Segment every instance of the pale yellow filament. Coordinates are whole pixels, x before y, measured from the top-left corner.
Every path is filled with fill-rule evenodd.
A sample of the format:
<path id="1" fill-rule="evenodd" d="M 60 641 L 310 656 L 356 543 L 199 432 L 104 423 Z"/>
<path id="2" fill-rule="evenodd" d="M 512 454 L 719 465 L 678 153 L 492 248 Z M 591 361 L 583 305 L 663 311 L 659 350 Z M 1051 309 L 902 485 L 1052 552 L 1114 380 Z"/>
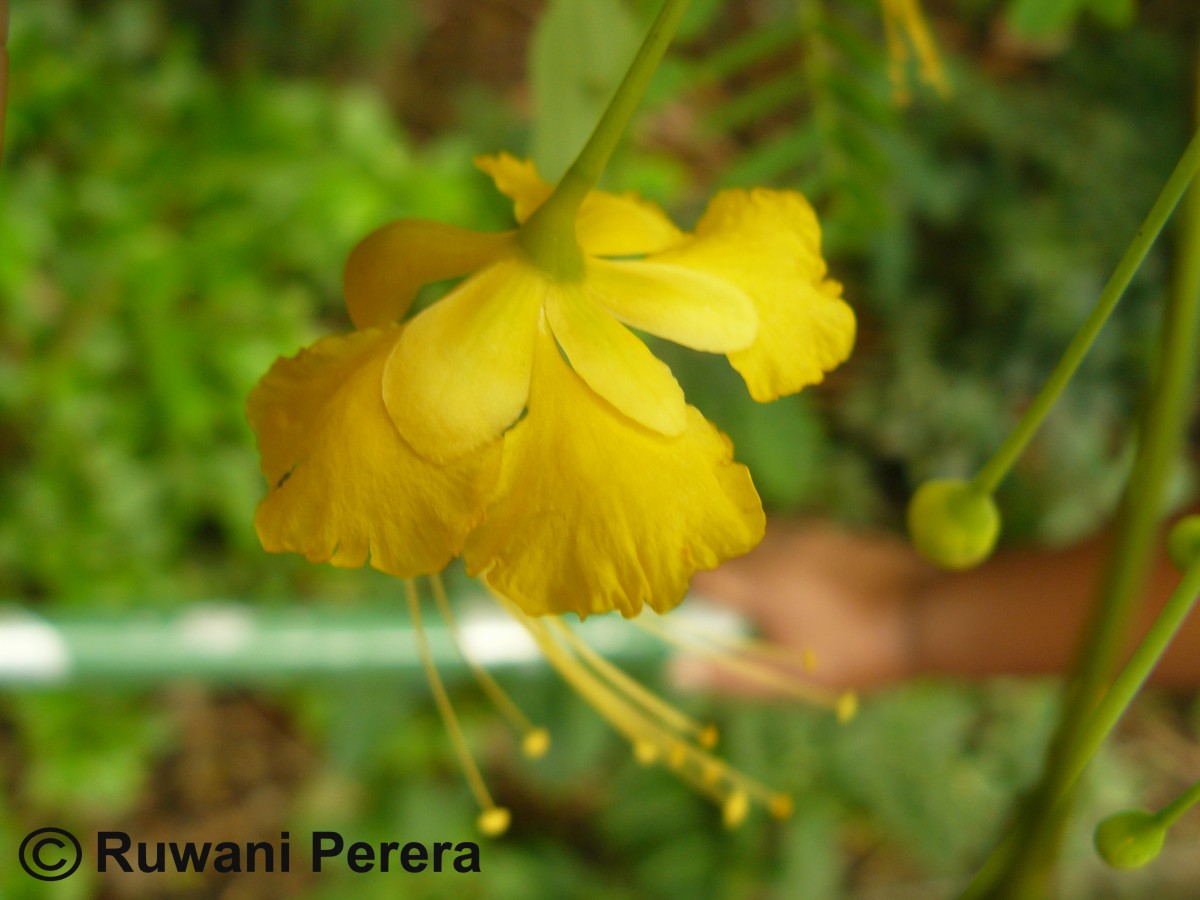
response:
<path id="1" fill-rule="evenodd" d="M 672 769 L 701 792 L 713 795 L 721 802 L 728 800 L 731 795 L 737 794 L 757 800 L 765 805 L 774 817 L 782 819 L 791 816 L 793 805 L 790 796 L 785 793 L 775 790 L 727 764 L 723 761 L 686 744 L 680 743 L 673 746 L 667 758 Z"/>
<path id="2" fill-rule="evenodd" d="M 775 668 L 753 659 L 735 655 L 727 650 L 704 642 L 695 635 L 681 636 L 665 629 L 657 622 L 641 617 L 633 622 L 662 640 L 684 650 L 710 659 L 723 667 L 753 680 L 810 702 L 837 710 L 840 720 L 846 720 L 848 711 L 851 716 L 854 706 L 854 692 L 835 693 L 826 689 L 787 676 Z"/>
<path id="3" fill-rule="evenodd" d="M 503 596 L 496 594 L 496 598 L 528 632 L 560 675 L 588 701 L 610 724 L 630 741 L 639 762 L 649 765 L 664 758 L 668 766 L 697 790 L 713 799 L 721 808 L 723 819 L 731 828 L 743 821 L 751 798 L 761 800 L 775 817 L 784 817 L 791 812 L 791 798 L 742 774 L 677 734 L 681 729 L 666 726 L 660 719 L 660 710 L 665 707 L 686 720 L 682 714 L 645 689 L 622 696 L 615 685 L 622 680 L 610 677 L 615 672 L 624 678 L 622 690 L 635 683 L 593 651 L 566 626 L 553 620 L 549 624 L 527 616 Z M 689 719 L 688 731 L 703 742 L 706 729 Z M 648 697 L 657 702 L 648 707 L 643 702 Z"/>
<path id="4" fill-rule="evenodd" d="M 642 761 L 651 762 L 655 760 L 664 742 L 661 728 L 624 701 L 592 674 L 561 644 L 556 640 L 543 622 L 528 617 L 518 607 L 496 592 L 495 597 L 530 635 L 559 674 L 619 731 L 628 739 Z"/>
<path id="5" fill-rule="evenodd" d="M 716 745 L 717 733 L 714 725 L 702 723 L 687 715 L 642 685 L 597 653 L 572 630 L 559 620 L 555 619 L 550 622 L 575 653 L 591 666 L 602 679 L 606 680 L 633 702 L 677 732 L 693 736 L 702 746 L 709 747 Z"/>
<path id="6" fill-rule="evenodd" d="M 522 736 L 522 750 L 530 758 L 542 757 L 549 748 L 550 739 L 547 730 L 534 725 L 486 669 L 466 653 L 456 618 L 453 614 L 440 574 L 434 574 L 429 578 L 441 616 L 451 634 L 460 656 L 467 664 L 480 686 L 501 713 Z"/>
<path id="7" fill-rule="evenodd" d="M 787 664 L 796 664 L 795 652 L 775 644 L 760 640 L 741 634 L 727 634 L 704 626 L 699 623 L 685 619 L 681 621 L 674 621 L 671 628 L 678 632 L 687 632 L 700 640 L 714 644 L 719 644 L 737 652 L 756 657 L 771 659 Z M 816 655 L 810 648 L 804 648 L 801 652 L 801 665 L 807 672 L 816 668 Z"/>
<path id="8" fill-rule="evenodd" d="M 405 582 L 409 608 L 424 669 L 433 696 L 467 782 L 481 809 L 477 824 L 481 831 L 490 836 L 498 836 L 507 830 L 510 820 L 509 810 L 495 805 L 468 747 L 460 725 L 436 668 L 422 621 L 419 599 L 415 583 L 409 578 Z"/>

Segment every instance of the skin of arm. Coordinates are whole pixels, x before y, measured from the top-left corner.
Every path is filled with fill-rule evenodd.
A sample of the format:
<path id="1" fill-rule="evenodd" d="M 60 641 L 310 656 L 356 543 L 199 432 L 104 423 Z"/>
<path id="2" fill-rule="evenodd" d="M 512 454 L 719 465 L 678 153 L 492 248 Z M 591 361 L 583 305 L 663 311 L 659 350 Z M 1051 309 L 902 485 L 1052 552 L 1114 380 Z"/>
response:
<path id="1" fill-rule="evenodd" d="M 1000 552 L 979 567 L 965 572 L 943 572 L 922 561 L 904 541 L 891 535 L 849 532 L 829 525 L 773 522 L 763 543 L 755 551 L 695 580 L 696 593 L 743 612 L 769 641 L 797 651 L 811 650 L 818 662 L 810 678 L 832 687 L 872 688 L 920 675 L 970 677 L 1057 674 L 1068 669 L 1095 594 L 1109 538 L 1103 535 L 1066 549 L 1018 549 Z M 1180 687 L 1200 685 L 1200 617 L 1193 616 L 1183 627 L 1152 678 L 1158 684 Z M 1161 552 L 1152 565 L 1134 637 L 1140 637 L 1180 577 Z M 681 683 L 739 692 L 764 692 L 741 679 L 695 660 L 682 660 L 674 672 Z"/>

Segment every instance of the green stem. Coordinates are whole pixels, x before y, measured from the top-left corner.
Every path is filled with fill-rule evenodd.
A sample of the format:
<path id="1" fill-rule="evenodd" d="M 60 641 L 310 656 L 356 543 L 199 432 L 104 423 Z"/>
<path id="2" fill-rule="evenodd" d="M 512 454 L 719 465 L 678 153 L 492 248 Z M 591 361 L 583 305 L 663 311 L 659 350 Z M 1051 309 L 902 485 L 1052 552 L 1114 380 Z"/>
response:
<path id="1" fill-rule="evenodd" d="M 678 27 L 691 0 L 666 0 L 624 77 L 585 146 L 557 185 L 553 193 L 523 225 L 519 234 L 522 245 L 538 264 L 557 274 L 574 275 L 582 263 L 574 237 L 574 220 L 579 207 L 587 195 L 597 184 L 628 125 Z"/>
<path id="2" fill-rule="evenodd" d="M 1154 817 L 1162 827 L 1168 828 L 1181 816 L 1200 801 L 1200 781 L 1196 781 L 1177 798 L 1157 813 Z"/>
<path id="3" fill-rule="evenodd" d="M 1092 312 L 1068 346 L 1061 359 L 1012 432 L 974 478 L 973 483 L 982 494 L 993 493 L 1025 448 L 1081 363 L 1189 184 L 1200 167 L 1200 131 L 1194 136 L 1104 288 Z"/>
<path id="4" fill-rule="evenodd" d="M 1022 897 L 1038 892 L 1059 844 L 1065 819 L 1067 787 L 1093 754 L 1082 745 L 1098 699 L 1119 652 L 1144 579 L 1163 508 L 1168 476 L 1181 447 L 1196 354 L 1196 331 L 1200 316 L 1200 190 L 1193 188 L 1188 194 L 1182 218 L 1179 263 L 1163 320 L 1160 354 L 1139 431 L 1138 451 L 1118 514 L 1114 545 L 1075 671 L 1072 690 L 1049 751 L 1043 775 L 1022 810 L 1014 830 L 989 858 L 966 892 L 965 897 Z M 1163 201 L 1184 188 L 1197 169 L 1198 139 L 1194 137 L 1178 167 L 1154 207 L 1164 215 L 1174 203 Z M 1152 212 L 1133 244 L 1144 244 L 1163 226 Z M 1134 254 L 1127 253 L 1118 272 Z"/>
<path id="5" fill-rule="evenodd" d="M 1065 814 L 1070 790 L 1140 691 L 1194 607 L 1200 593 L 1200 565 L 1193 565 L 1184 575 L 1141 642 L 1082 728 L 1072 756 L 1063 763 L 1062 779 L 1057 782 L 1057 791 L 1046 799 L 1041 821 L 1060 821 Z M 965 896 L 1019 896 L 1027 892 L 1027 882 L 1000 880 L 1001 871 L 1020 872 L 1021 857 L 1013 840 L 1009 840 L 994 853 L 985 868 Z M 1168 827 L 1200 798 L 1200 780 L 1155 816 L 1163 828 Z M 997 886 L 983 886 L 985 874 L 997 878 Z"/>
<path id="6" fill-rule="evenodd" d="M 1191 611 L 1200 593 L 1200 564 L 1188 569 L 1141 642 L 1083 726 L 1074 752 L 1064 765 L 1064 777 L 1059 786 L 1060 796 L 1069 790 L 1141 689 Z"/>
<path id="7" fill-rule="evenodd" d="M 1048 795 L 1042 810 L 1041 821 L 1059 822 L 1065 816 L 1070 790 L 1145 683 L 1200 597 L 1200 564 L 1188 570 L 1141 642 L 1083 726 L 1073 753 L 1064 763 L 1061 780 L 1057 782 L 1055 793 Z M 1028 893 L 1028 881 L 1004 880 L 1004 872 L 1019 874 L 1023 868 L 1017 840 L 1020 834 L 1017 830 L 998 847 L 963 897 L 1002 896 L 1021 896 Z M 1200 798 L 1200 781 L 1155 816 L 1163 827 L 1168 827 Z"/>
<path id="8" fill-rule="evenodd" d="M 0 163 L 3 163 L 6 114 L 7 106 L 8 68 L 7 42 L 9 29 L 9 19 L 8 0 L 0 0 Z"/>

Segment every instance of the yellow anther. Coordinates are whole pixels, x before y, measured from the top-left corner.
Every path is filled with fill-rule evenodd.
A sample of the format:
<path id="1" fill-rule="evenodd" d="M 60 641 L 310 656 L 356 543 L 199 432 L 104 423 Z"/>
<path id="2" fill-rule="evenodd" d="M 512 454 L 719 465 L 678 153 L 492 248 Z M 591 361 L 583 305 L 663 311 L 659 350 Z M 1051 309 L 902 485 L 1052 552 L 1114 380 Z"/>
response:
<path id="1" fill-rule="evenodd" d="M 719 732 L 716 726 L 712 724 L 707 724 L 701 731 L 698 737 L 698 742 L 703 748 L 710 749 L 715 747 L 719 739 Z"/>
<path id="2" fill-rule="evenodd" d="M 548 730 L 539 727 L 526 732 L 522 740 L 522 751 L 525 756 L 531 759 L 538 759 L 545 755 L 550 745 L 550 736 Z"/>
<path id="3" fill-rule="evenodd" d="M 858 697 L 856 693 L 852 691 L 848 691 L 839 696 L 835 704 L 835 714 L 838 722 L 845 724 L 851 720 L 856 716 L 858 709 Z"/>
<path id="4" fill-rule="evenodd" d="M 677 743 L 670 748 L 667 761 L 669 766 L 673 769 L 681 769 L 687 762 L 689 747 L 683 743 Z"/>
<path id="5" fill-rule="evenodd" d="M 726 771 L 726 767 L 716 759 L 705 757 L 701 766 L 700 777 L 702 782 L 709 785 L 716 785 L 721 781 Z"/>
<path id="6" fill-rule="evenodd" d="M 504 834 L 509 828 L 511 821 L 511 814 L 507 808 L 497 806 L 493 806 L 480 813 L 476 820 L 477 826 L 482 833 L 490 837 L 496 837 Z"/>
<path id="7" fill-rule="evenodd" d="M 780 793 L 773 796 L 768 803 L 768 810 L 771 816 L 779 820 L 785 820 L 791 817 L 794 812 L 794 803 L 792 797 L 787 794 Z"/>
<path id="8" fill-rule="evenodd" d="M 722 816 L 723 824 L 728 828 L 735 828 L 745 820 L 749 810 L 749 799 L 746 793 L 742 791 L 735 791 L 722 803 Z"/>
<path id="9" fill-rule="evenodd" d="M 490 674 L 466 652 L 462 638 L 462 634 L 452 610 L 440 575 L 432 575 L 430 581 L 439 611 L 452 637 L 459 654 L 469 667 L 477 682 L 501 713 L 517 731 L 523 734 L 522 749 L 528 758 L 538 758 L 545 754 L 549 746 L 549 736 L 545 729 L 534 725 Z"/>
<path id="10" fill-rule="evenodd" d="M 646 739 L 640 739 L 633 742 L 633 754 L 636 761 L 641 765 L 648 766 L 657 762 L 661 754 L 661 749 L 657 743 L 652 740 Z"/>
<path id="11" fill-rule="evenodd" d="M 794 653 L 778 647 L 706 632 L 702 634 L 699 629 L 683 627 L 667 630 L 653 618 L 643 615 L 632 622 L 665 642 L 688 652 L 710 659 L 725 669 L 804 700 L 830 707 L 834 706 L 834 695 L 826 688 L 805 681 L 788 672 L 786 664 L 795 664 Z"/>
<path id="12" fill-rule="evenodd" d="M 463 774 L 482 811 L 477 821 L 481 830 L 486 834 L 494 836 L 503 833 L 507 829 L 510 818 L 509 812 L 495 804 L 468 747 L 460 724 L 455 713 L 435 664 L 423 623 L 419 596 L 414 582 L 410 579 L 405 581 L 406 592 L 416 640 L 427 681 Z"/>
<path id="13" fill-rule="evenodd" d="M 677 776 L 720 805 L 726 825 L 735 826 L 747 816 L 751 802 L 762 804 L 778 817 L 790 813 L 791 798 L 732 768 L 706 750 L 718 737 L 715 725 L 697 723 L 637 685 L 587 647 L 578 636 L 555 618 L 532 618 L 501 594 L 494 594 L 498 602 L 523 626 L 561 676 L 593 706 L 608 722 L 629 740 L 635 760 L 644 765 L 664 762 Z M 833 694 L 823 693 L 824 702 L 833 707 Z"/>

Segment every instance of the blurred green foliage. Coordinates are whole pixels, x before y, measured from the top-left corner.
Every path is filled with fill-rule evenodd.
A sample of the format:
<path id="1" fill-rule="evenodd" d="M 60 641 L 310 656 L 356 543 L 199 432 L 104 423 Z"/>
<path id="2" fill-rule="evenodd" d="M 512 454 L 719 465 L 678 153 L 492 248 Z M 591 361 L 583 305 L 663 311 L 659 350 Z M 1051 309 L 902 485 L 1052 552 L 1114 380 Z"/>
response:
<path id="1" fill-rule="evenodd" d="M 43 0 L 13 13 L 7 159 L 0 183 L 0 594 L 33 607 L 84 605 L 130 610 L 222 596 L 265 602 L 368 602 L 397 594 L 386 578 L 263 555 L 249 525 L 261 487 L 243 397 L 274 358 L 348 325 L 339 300 L 339 269 L 349 247 L 372 227 L 400 215 L 500 228 L 508 211 L 469 162 L 477 152 L 533 150 L 551 170 L 588 120 L 554 112 L 604 93 L 597 81 L 620 73 L 554 46 L 580 30 L 545 18 L 529 65 L 538 120 L 531 132 L 506 84 L 470 83 L 454 94 L 447 125 L 417 139 L 384 97 L 440 96 L 443 70 L 422 73 L 423 49 L 472 19 L 460 4 L 441 20 L 422 4 L 253 0 L 242 4 Z M 977 1 L 940 5 L 955 31 L 952 99 L 891 106 L 873 2 L 696 3 L 681 45 L 654 86 L 649 112 L 609 178 L 665 202 L 686 224 L 717 184 L 801 185 L 821 210 L 831 266 L 861 317 L 859 354 L 824 387 L 767 407 L 752 404 L 724 362 L 662 347 L 693 401 L 730 433 L 771 508 L 893 524 L 912 485 L 927 476 L 963 474 L 988 455 L 1085 313 L 1184 142 L 1189 48 L 1171 3 L 1125 32 L 1101 31 L 1082 12 L 1118 24 L 1131 4 L 1105 2 L 1010 5 L 1015 24 L 1031 33 L 1076 26 L 1074 43 L 1049 56 L 1000 51 L 988 42 L 998 9 Z M 658 770 L 643 771 L 589 710 L 539 669 L 505 677 L 535 720 L 551 724 L 556 744 L 546 761 L 525 765 L 483 701 L 466 690 L 459 708 L 501 800 L 515 810 L 513 834 L 483 847 L 483 878 L 408 878 L 409 896 L 828 897 L 864 885 L 911 882 L 919 894 L 942 893 L 994 836 L 1007 799 L 1032 776 L 1053 709 L 1047 692 L 1021 685 L 915 686 L 875 700 L 845 729 L 820 711 L 690 701 L 721 724 L 731 762 L 796 794 L 796 819 L 724 832 L 714 809 Z M 473 810 L 423 686 L 344 681 L 259 692 L 77 690 L 18 694 L 0 699 L 0 847 L 51 821 L 86 832 L 122 824 L 151 836 L 190 820 L 216 834 L 234 820 L 256 823 L 246 839 L 268 838 L 274 829 L 339 829 L 358 840 L 472 840 Z M 1168 255 L 1157 251 L 1002 498 L 1010 539 L 1067 540 L 1096 527 L 1108 513 L 1125 468 L 1127 431 L 1147 366 Z M 285 883 L 279 895 L 395 897 L 393 879 L 333 876 Z M 1106 810 L 1137 787 L 1138 770 L 1106 759 L 1086 803 Z M 232 885 L 183 883 L 120 896 L 236 896 Z M 1159 868 L 1103 889 L 1111 896 L 1139 896 L 1170 873 Z M 1077 861 L 1071 875 L 1082 896 L 1101 896 L 1097 871 Z M 27 879 L 0 866 L 0 896 L 29 897 Z M 99 895 L 83 875 L 54 897 Z M 604 37 L 614 51 L 629 44 L 625 25 Z M 256 759 L 261 781 L 236 788 Z M 640 22 L 653 4 L 621 6 Z"/>
<path id="2" fill-rule="evenodd" d="M 1128 26 L 1135 16 L 1135 0 L 1013 0 L 1009 14 L 1009 22 L 1018 33 L 1035 36 L 1051 33 L 1070 27 L 1085 13 L 1089 13 L 1100 21 L 1115 27 Z"/>

